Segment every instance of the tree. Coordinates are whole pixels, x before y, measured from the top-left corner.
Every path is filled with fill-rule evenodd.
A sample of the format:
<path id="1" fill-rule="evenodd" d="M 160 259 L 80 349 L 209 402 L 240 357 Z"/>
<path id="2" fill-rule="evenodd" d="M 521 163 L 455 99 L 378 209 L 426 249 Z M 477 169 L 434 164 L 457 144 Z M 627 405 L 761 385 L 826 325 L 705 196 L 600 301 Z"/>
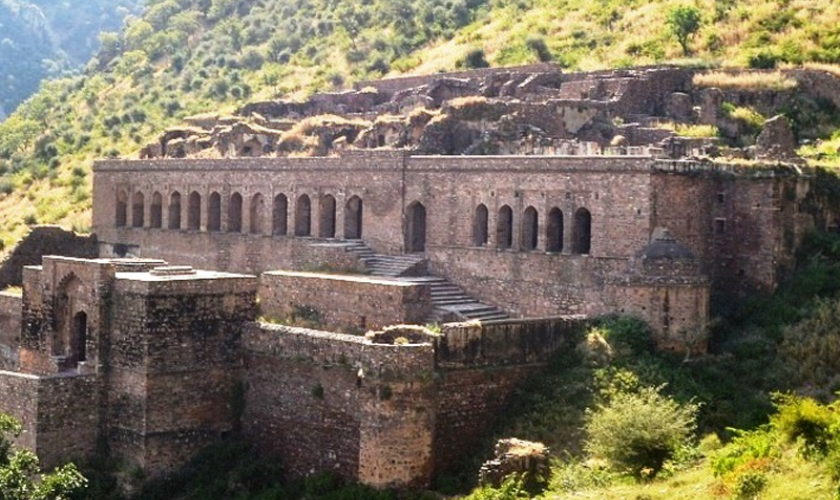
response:
<path id="1" fill-rule="evenodd" d="M 702 21 L 700 10 L 697 7 L 684 5 L 675 7 L 668 12 L 666 22 L 672 35 L 676 37 L 682 49 L 684 55 L 689 55 L 691 51 L 689 45 L 690 40 L 699 29 Z"/>
<path id="2" fill-rule="evenodd" d="M 659 472 L 666 461 L 672 458 L 678 449 L 688 443 L 695 428 L 698 405 L 692 403 L 681 404 L 669 397 L 662 395 L 658 388 L 647 387 L 635 392 L 619 392 L 606 404 L 600 405 L 588 413 L 585 429 L 587 436 L 587 450 L 596 457 L 606 459 L 614 469 L 629 472 L 638 477 L 644 476 L 653 477 Z"/>
<path id="3" fill-rule="evenodd" d="M 0 498 L 14 500 L 67 500 L 87 487 L 87 481 L 72 463 L 57 468 L 49 473 L 42 473 L 37 456 L 32 451 L 15 449 L 9 437 L 17 437 L 23 429 L 21 423 L 9 415 L 0 414 Z"/>

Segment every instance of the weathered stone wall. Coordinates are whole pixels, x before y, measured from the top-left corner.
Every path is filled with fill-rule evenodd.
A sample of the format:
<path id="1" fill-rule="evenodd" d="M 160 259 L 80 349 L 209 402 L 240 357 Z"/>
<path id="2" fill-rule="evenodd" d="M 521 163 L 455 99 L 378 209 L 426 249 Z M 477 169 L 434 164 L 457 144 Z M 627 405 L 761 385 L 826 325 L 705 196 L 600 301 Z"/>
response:
<path id="1" fill-rule="evenodd" d="M 23 432 L 14 442 L 19 446 L 32 450 L 36 449 L 38 434 L 38 404 L 40 380 L 37 376 L 5 371 L 0 371 L 0 412 L 10 415 L 23 423 Z"/>
<path id="2" fill-rule="evenodd" d="M 536 375 L 551 355 L 573 343 L 586 324 L 585 318 L 568 317 L 519 321 L 511 320 L 480 324 L 464 324 L 444 325 L 436 353 L 438 372 L 434 449 L 435 453 L 435 472 L 439 474 L 458 468 L 463 458 L 478 447 L 491 429 L 498 415 L 504 412 L 515 389 L 530 377 Z"/>
<path id="3" fill-rule="evenodd" d="M 706 335 L 705 328 L 709 314 L 709 296 L 708 283 L 671 284 L 664 282 L 659 284 L 639 282 L 608 286 L 608 294 L 616 306 L 617 312 L 638 317 L 650 325 L 655 334 L 654 340 L 658 349 L 682 352 L 704 352 L 706 347 Z"/>
<path id="4" fill-rule="evenodd" d="M 38 455 L 44 467 L 49 468 L 83 457 L 89 457 L 96 447 L 99 427 L 98 413 L 99 405 L 97 382 L 94 376 L 77 376 L 39 377 L 34 375 L 10 372 L 0 372 L 0 412 L 13 416 L 23 424 L 23 433 L 14 441 L 17 445 L 31 450 Z"/>
<path id="5" fill-rule="evenodd" d="M 778 171 L 767 169 L 756 169 L 752 172 L 737 169 L 713 171 L 706 167 L 688 162 L 660 162 L 656 165 L 659 172 L 651 178 L 655 193 L 652 210 L 655 227 L 667 227 L 680 243 L 690 248 L 700 261 L 702 273 L 711 276 L 713 292 L 721 296 L 738 297 L 752 291 L 772 291 L 778 283 L 779 277 L 794 266 L 795 250 L 809 221 L 799 211 L 797 200 L 798 179 L 795 173 L 780 167 Z"/>
<path id="6" fill-rule="evenodd" d="M 0 289 L 13 285 L 21 286 L 22 282 L 22 271 L 25 266 L 34 265 L 39 265 L 44 255 L 58 255 L 81 258 L 95 258 L 98 254 L 97 241 L 95 236 L 89 235 L 79 235 L 56 226 L 35 226 L 27 236 L 22 239 L 0 265 Z"/>
<path id="7" fill-rule="evenodd" d="M 37 424 L 37 448 L 34 450 L 45 467 L 54 467 L 65 463 L 91 457 L 97 449 L 100 429 L 100 382 L 95 375 L 47 376 L 39 380 Z"/>
<path id="8" fill-rule="evenodd" d="M 172 263 L 179 263 L 186 258 L 192 265 L 254 272 L 289 266 L 272 266 L 273 239 L 283 239 L 273 231 L 273 204 L 276 196 L 283 195 L 287 198 L 286 236 L 294 237 L 298 221 L 296 206 L 305 195 L 310 201 L 308 236 L 322 237 L 328 225 L 334 227 L 336 237 L 344 238 L 348 227 L 345 223 L 346 205 L 355 195 L 361 199 L 363 216 L 362 238 L 377 251 L 398 251 L 401 247 L 401 198 L 394 194 L 400 192 L 403 154 L 398 152 L 360 152 L 326 158 L 267 158 L 228 160 L 200 160 L 112 161 L 100 162 L 95 166 L 93 227 L 102 243 L 142 246 L 143 255 L 162 258 Z M 230 201 L 236 192 L 242 197 L 241 229 L 230 232 Z M 189 229 L 189 197 L 194 192 L 201 196 L 200 229 Z M 219 233 L 244 234 L 255 232 L 266 237 L 235 247 Z M 180 230 L 169 229 L 171 200 L 176 191 L 180 196 Z M 127 227 L 141 222 L 142 228 L 117 228 L 118 196 L 125 192 Z M 211 193 L 220 194 L 220 218 L 218 231 L 209 217 Z M 335 217 L 331 224 L 325 224 L 321 202 L 329 196 L 335 200 Z M 153 229 L 152 207 L 156 192 L 161 197 L 161 229 Z M 183 234 L 192 232 L 214 233 L 210 239 L 183 238 Z M 135 218 L 134 206 L 143 208 L 143 216 Z M 159 237 L 144 237 L 149 232 L 162 233 Z M 143 204 L 133 203 L 142 196 Z M 259 223 L 253 228 L 252 219 Z"/>
<path id="9" fill-rule="evenodd" d="M 504 68 L 485 68 L 452 72 L 448 72 L 444 75 L 425 75 L 391 78 L 357 82 L 353 87 L 358 90 L 370 87 L 375 88 L 380 92 L 393 93 L 429 84 L 444 77 L 449 78 L 465 78 L 478 79 L 491 78 L 495 75 L 506 75 L 513 72 L 522 73 L 561 72 L 560 68 L 556 65 L 548 63 L 539 63 L 535 64 Z"/>
<path id="10" fill-rule="evenodd" d="M 112 448 L 118 456 L 131 461 L 153 474 L 165 471 L 182 464 L 199 450 L 234 430 L 241 410 L 236 405 L 241 365 L 240 341 L 245 323 L 256 317 L 256 277 L 196 271 L 192 274 L 160 276 L 146 273 L 117 273 L 115 285 L 114 315 L 110 349 L 109 422 L 114 428 L 109 437 Z"/>
<path id="11" fill-rule="evenodd" d="M 22 300 L 22 296 L 5 292 L 0 292 L 0 370 L 13 371 L 17 370 L 19 362 L 20 339 L 21 335 Z"/>
<path id="12" fill-rule="evenodd" d="M 261 313 L 267 317 L 292 322 L 303 320 L 328 329 L 336 329 L 350 333 L 383 328 L 390 325 L 407 324 L 422 324 L 431 312 L 429 285 L 425 285 L 353 275 L 319 274 L 278 271 L 261 274 L 259 292 Z"/>
<path id="13" fill-rule="evenodd" d="M 244 434 L 251 438 L 262 452 L 279 455 L 293 474 L 308 474 L 315 470 L 332 470 L 346 477 L 381 486 L 396 484 L 424 486 L 431 480 L 432 460 L 431 449 L 434 408 L 430 392 L 432 388 L 433 353 L 431 345 L 374 345 L 360 337 L 271 325 L 253 324 L 245 335 L 246 382 L 245 411 L 242 421 Z"/>
<path id="14" fill-rule="evenodd" d="M 107 262 L 52 256 L 43 257 L 43 265 L 27 267 L 24 271 L 24 300 L 22 315 L 24 327 L 21 334 L 20 366 L 22 371 L 46 375 L 64 371 L 66 361 L 74 366 L 80 361 L 94 367 L 99 364 L 103 344 L 99 334 L 108 331 L 109 322 L 108 299 L 114 274 L 113 266 Z M 73 337 L 74 320 L 80 313 L 85 317 L 83 346 L 75 345 Z M 85 359 L 77 359 L 83 349 Z"/>

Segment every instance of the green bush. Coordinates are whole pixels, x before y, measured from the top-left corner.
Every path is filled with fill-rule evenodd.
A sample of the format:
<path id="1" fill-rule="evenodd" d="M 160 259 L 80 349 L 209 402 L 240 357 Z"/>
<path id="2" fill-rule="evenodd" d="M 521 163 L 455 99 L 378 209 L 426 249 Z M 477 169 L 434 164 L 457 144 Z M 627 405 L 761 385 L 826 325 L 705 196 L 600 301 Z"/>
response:
<path id="1" fill-rule="evenodd" d="M 722 477 L 732 472 L 742 468 L 748 463 L 777 456 L 779 451 L 775 433 L 769 427 L 765 426 L 753 431 L 744 431 L 736 429 L 729 430 L 736 434 L 732 441 L 719 451 L 713 454 L 710 463 L 713 472 L 716 477 Z"/>
<path id="2" fill-rule="evenodd" d="M 490 66 L 486 59 L 484 49 L 476 47 L 469 50 L 461 61 L 459 61 L 458 66 L 464 68 L 470 69 L 485 68 Z"/>
<path id="3" fill-rule="evenodd" d="M 691 443 L 698 406 L 692 403 L 681 404 L 669 397 L 662 395 L 658 388 L 646 387 L 635 393 L 618 393 L 607 403 L 588 412 L 585 428 L 587 449 L 593 456 L 607 460 L 614 469 L 628 472 L 637 477 L 653 477 L 661 470 L 665 462 L 673 458 L 678 449 Z"/>
<path id="4" fill-rule="evenodd" d="M 789 394 L 776 395 L 777 412 L 771 419 L 772 424 L 788 441 L 793 442 L 801 441 L 803 454 L 807 457 L 822 459 L 828 455 L 830 451 L 840 447 L 840 413 L 835 405 L 828 406 L 822 405 L 810 398 L 804 398 Z"/>

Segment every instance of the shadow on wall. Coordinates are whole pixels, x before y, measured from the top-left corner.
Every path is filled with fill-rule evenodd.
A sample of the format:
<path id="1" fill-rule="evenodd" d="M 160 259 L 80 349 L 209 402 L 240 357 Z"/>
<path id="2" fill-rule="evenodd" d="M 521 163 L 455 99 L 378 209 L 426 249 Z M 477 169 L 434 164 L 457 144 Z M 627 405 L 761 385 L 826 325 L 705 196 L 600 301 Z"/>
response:
<path id="1" fill-rule="evenodd" d="M 22 282 L 22 271 L 25 266 L 36 265 L 41 265 L 42 258 L 47 255 L 59 255 L 67 257 L 84 258 L 98 258 L 98 252 L 97 239 L 95 235 L 79 235 L 72 231 L 68 231 L 57 226 L 35 226 L 27 236 L 22 239 L 0 264 L 0 289 L 4 289 L 10 286 L 20 286 Z"/>

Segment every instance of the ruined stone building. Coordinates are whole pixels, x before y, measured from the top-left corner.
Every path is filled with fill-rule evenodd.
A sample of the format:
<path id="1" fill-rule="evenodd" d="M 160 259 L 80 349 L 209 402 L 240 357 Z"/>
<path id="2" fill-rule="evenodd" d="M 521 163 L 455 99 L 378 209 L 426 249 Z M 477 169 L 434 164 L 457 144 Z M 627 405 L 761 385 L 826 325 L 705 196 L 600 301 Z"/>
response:
<path id="1" fill-rule="evenodd" d="M 794 262 L 795 249 L 806 230 L 836 225 L 833 213 L 794 155 L 785 123 L 771 120 L 750 148 L 737 148 L 718 139 L 691 140 L 656 125 L 662 120 L 732 126 L 719 110 L 725 101 L 754 106 L 768 115 L 796 95 L 763 95 L 694 86 L 690 70 L 664 68 L 568 75 L 549 65 L 362 83 L 355 91 L 317 95 L 305 103 L 277 101 L 247 105 L 236 117 L 194 116 L 187 128 L 167 131 L 137 159 L 100 161 L 94 169 L 93 239 L 80 254 L 77 245 L 64 245 L 37 265 L 15 259 L 24 295 L 0 294 L 0 409 L 25 421 L 23 441 L 50 462 L 104 452 L 155 474 L 173 469 L 202 447 L 234 433 L 252 439 L 263 452 L 280 454 L 292 473 L 328 470 L 374 485 L 425 485 L 479 442 L 515 387 L 584 328 L 587 316 L 624 312 L 647 320 L 661 349 L 702 350 L 711 301 L 730 301 L 751 292 L 772 291 Z M 837 78 L 807 72 L 794 74 L 802 91 L 840 104 Z M 386 327 L 443 322 L 439 336 L 419 327 Z"/>

